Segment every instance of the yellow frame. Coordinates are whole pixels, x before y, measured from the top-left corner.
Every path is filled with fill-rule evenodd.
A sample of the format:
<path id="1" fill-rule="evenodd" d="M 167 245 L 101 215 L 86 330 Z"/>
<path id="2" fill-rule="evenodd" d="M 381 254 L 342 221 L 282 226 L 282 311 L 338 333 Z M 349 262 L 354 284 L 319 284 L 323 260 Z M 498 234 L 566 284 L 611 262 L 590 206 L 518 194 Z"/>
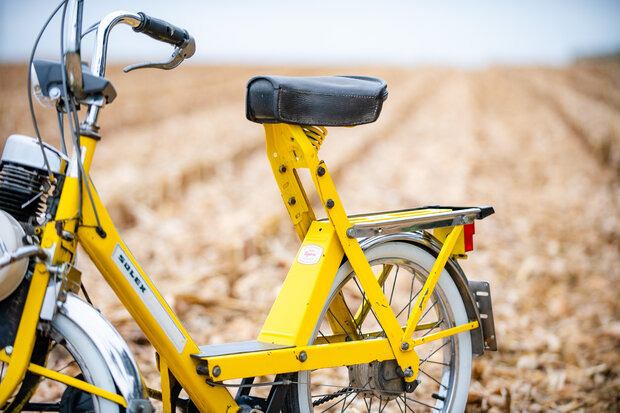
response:
<path id="1" fill-rule="evenodd" d="M 297 257 L 258 337 L 259 341 L 290 346 L 279 350 L 207 357 L 202 360 L 191 356 L 199 353 L 198 347 L 125 245 L 91 182 L 87 180 L 104 236 L 96 228 L 96 217 L 83 180 L 81 192 L 76 172 L 69 172 L 65 180 L 55 220 L 46 224 L 42 234 L 42 247 L 51 252 L 51 263 L 73 262 L 78 240 L 103 276 L 147 337 L 157 352 L 162 381 L 164 411 L 170 411 L 169 370 L 201 411 L 236 411 L 238 407 L 230 393 L 224 388 L 207 384 L 203 375 L 197 373 L 197 365 L 207 363 L 212 380 L 223 380 L 363 363 L 378 360 L 396 359 L 400 367 L 414 372 L 404 380 L 412 381 L 417 377 L 419 358 L 414 350 L 417 345 L 479 327 L 475 321 L 414 340 L 412 336 L 439 276 L 461 237 L 462 225 L 452 228 L 426 282 L 405 328 L 398 323 L 381 288 L 383 279 L 374 275 L 357 240 L 348 238 L 346 232 L 351 225 L 325 165 L 318 157 L 318 142 L 310 140 L 302 127 L 288 124 L 265 125 L 268 156 L 286 207 L 302 243 L 300 253 L 310 247 L 321 254 L 309 264 Z M 385 339 L 327 342 L 318 339 L 316 345 L 309 345 L 333 280 L 344 255 L 347 257 L 386 335 Z M 38 319 L 49 278 L 45 262 L 36 265 L 12 354 L 0 350 L 0 360 L 8 362 L 7 372 L 0 386 L 0 405 L 4 404 L 19 384 L 27 370 L 50 377 L 125 405 L 124 399 L 83 382 L 30 363 Z M 297 174 L 299 168 L 308 168 L 329 221 L 318 222 Z M 85 173 L 88 177 L 97 142 L 94 138 L 81 136 L 81 150 Z M 64 230 L 77 236 L 70 242 L 58 235 L 55 224 L 62 221 Z M 77 222 L 80 192 L 82 195 L 82 222 Z M 341 329 L 344 335 L 353 321 L 349 315 Z M 67 169 L 77 171 L 74 158 Z M 217 377 L 212 373 L 215 366 L 219 367 Z M 332 305 L 337 312 L 339 303 L 335 301 Z"/>

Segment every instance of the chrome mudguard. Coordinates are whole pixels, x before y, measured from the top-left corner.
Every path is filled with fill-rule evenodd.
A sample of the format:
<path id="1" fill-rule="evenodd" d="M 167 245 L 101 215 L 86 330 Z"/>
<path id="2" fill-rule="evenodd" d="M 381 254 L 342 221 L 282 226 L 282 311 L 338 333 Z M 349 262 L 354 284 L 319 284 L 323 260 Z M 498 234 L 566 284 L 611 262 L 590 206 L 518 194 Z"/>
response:
<path id="1" fill-rule="evenodd" d="M 363 250 L 388 242 L 395 241 L 401 241 L 416 244 L 427 250 L 432 254 L 437 256 L 441 249 L 441 243 L 431 235 L 426 232 L 406 232 L 394 234 L 375 236 L 358 240 Z M 446 264 L 446 269 L 453 280 L 463 300 L 469 320 L 477 320 L 482 327 L 481 319 L 476 301 L 469 287 L 467 279 L 462 269 L 458 263 L 452 259 L 449 259 Z M 477 328 L 470 331 L 472 343 L 472 354 L 477 357 L 483 355 L 484 351 L 484 340 L 482 328 Z"/>
<path id="2" fill-rule="evenodd" d="M 147 397 L 140 372 L 133 356 L 127 344 L 113 326 L 95 308 L 72 293 L 69 293 L 59 310 L 63 315 L 73 321 L 95 345 L 109 368 L 118 390 L 127 402 L 127 412 L 150 412 L 151 407 Z"/>

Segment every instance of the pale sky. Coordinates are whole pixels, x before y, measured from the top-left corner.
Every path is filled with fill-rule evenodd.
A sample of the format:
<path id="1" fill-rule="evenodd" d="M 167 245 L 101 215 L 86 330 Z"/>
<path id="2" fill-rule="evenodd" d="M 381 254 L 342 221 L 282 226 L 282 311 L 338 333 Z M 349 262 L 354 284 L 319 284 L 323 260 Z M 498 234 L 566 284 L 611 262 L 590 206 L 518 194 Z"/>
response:
<path id="1" fill-rule="evenodd" d="M 107 13 L 115 10 L 142 11 L 185 28 L 196 37 L 197 53 L 190 61 L 202 63 L 284 64 L 299 65 L 334 64 L 362 64 L 412 66 L 422 64 L 431 64 L 461 67 L 478 67 L 496 64 L 530 64 L 561 65 L 569 63 L 577 56 L 620 51 L 620 0 L 436 0 L 432 1 L 378 0 L 317 0 L 306 2 L 289 0 L 239 1 L 85 0 L 84 27 L 88 27 Z M 0 62 L 24 61 L 28 57 L 35 37 L 46 18 L 59 2 L 50 0 L 0 0 Z M 109 61 L 133 63 L 148 60 L 162 60 L 169 56 L 171 49 L 146 37 L 135 34 L 127 27 L 121 27 L 113 34 L 108 53 Z M 57 59 L 59 51 L 59 15 L 44 36 L 37 57 Z M 95 38 L 90 34 L 84 41 L 84 56 Z"/>

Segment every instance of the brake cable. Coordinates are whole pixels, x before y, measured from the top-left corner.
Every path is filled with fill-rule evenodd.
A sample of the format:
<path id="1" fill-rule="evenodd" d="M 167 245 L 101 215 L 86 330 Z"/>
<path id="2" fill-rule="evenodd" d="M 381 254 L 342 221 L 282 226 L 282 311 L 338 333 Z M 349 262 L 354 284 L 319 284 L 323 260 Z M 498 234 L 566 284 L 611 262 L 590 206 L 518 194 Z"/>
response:
<path id="1" fill-rule="evenodd" d="M 32 119 L 35 132 L 43 157 L 46 168 L 51 182 L 54 182 L 54 179 L 45 150 L 38 126 L 32 100 L 32 89 L 31 68 L 34 58 L 34 56 L 40 40 L 44 32 L 52 19 L 66 2 L 66 0 L 62 0 L 50 15 L 37 36 L 30 55 L 28 65 L 27 86 L 28 94 L 29 108 Z"/>
<path id="2" fill-rule="evenodd" d="M 97 234 L 104 238 L 106 234 L 101 225 L 89 184 L 89 180 L 84 170 L 81 151 L 79 131 L 79 120 L 75 104 L 69 93 L 64 55 L 64 24 L 66 13 L 66 0 L 65 1 L 65 6 L 62 13 L 61 36 L 61 60 L 62 70 L 61 70 L 63 85 L 63 96 L 65 107 L 67 112 L 69 127 L 76 156 L 76 160 L 78 167 L 78 184 L 79 194 L 78 225 L 81 224 L 83 207 L 83 194 L 82 183 L 86 188 L 96 221 L 96 230 Z"/>

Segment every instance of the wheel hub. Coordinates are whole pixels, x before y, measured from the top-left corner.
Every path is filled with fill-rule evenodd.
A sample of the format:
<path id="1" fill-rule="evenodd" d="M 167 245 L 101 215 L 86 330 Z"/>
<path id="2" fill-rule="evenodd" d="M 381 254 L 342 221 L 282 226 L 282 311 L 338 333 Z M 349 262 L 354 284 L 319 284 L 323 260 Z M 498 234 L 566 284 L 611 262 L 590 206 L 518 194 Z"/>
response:
<path id="1" fill-rule="evenodd" d="M 381 362 L 375 361 L 370 363 L 348 366 L 350 386 L 356 390 L 362 390 L 358 393 L 364 397 L 376 397 L 385 400 L 391 400 L 396 398 L 405 391 L 405 385 L 404 376 L 402 371 L 395 360 L 389 360 Z"/>

